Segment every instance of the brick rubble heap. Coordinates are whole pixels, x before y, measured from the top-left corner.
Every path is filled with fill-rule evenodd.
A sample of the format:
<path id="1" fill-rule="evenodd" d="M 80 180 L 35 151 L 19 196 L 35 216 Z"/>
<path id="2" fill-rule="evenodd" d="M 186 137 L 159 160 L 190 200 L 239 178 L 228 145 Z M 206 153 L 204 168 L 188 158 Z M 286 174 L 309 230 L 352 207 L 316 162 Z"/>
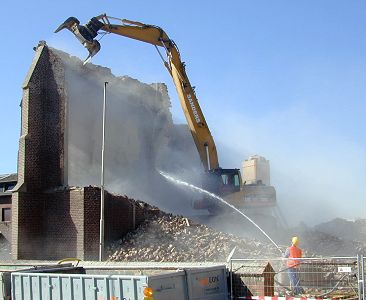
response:
<path id="1" fill-rule="evenodd" d="M 225 261 L 227 257 L 235 246 L 237 248 L 234 254 L 242 257 L 257 257 L 261 255 L 268 257 L 278 256 L 279 252 L 274 246 L 247 239 L 243 239 L 230 234 L 222 233 L 204 225 L 194 223 L 186 218 L 161 212 L 156 215 L 151 217 L 147 220 L 136 230 L 131 232 L 121 239 L 111 244 L 108 249 L 108 256 L 110 261 L 144 261 L 167 262 L 182 262 Z"/>

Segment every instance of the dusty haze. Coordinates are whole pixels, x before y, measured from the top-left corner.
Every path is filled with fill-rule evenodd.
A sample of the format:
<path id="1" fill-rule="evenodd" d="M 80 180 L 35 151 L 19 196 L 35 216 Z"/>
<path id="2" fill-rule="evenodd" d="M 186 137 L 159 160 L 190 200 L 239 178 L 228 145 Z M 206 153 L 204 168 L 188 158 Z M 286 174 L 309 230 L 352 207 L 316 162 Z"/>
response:
<path id="1" fill-rule="evenodd" d="M 100 185 L 103 84 L 107 80 L 107 114 L 105 168 L 105 184 L 109 191 L 126 195 L 157 205 L 164 210 L 181 214 L 195 214 L 190 208 L 191 200 L 200 196 L 167 183 L 156 171 L 161 169 L 191 183 L 198 184 L 202 168 L 192 139 L 186 126 L 173 124 L 170 108 L 171 104 L 165 84 L 145 84 L 126 76 L 117 77 L 112 74 L 110 69 L 90 64 L 83 66 L 80 60 L 67 54 L 55 50 L 64 62 L 66 77 L 66 89 L 68 96 L 68 184 L 77 186 Z M 362 179 L 362 173 L 366 164 L 361 151 L 345 141 L 327 135 L 326 129 L 320 127 L 309 111 L 302 107 L 292 107 L 285 111 L 255 119 L 250 116 L 237 116 L 232 112 L 229 117 L 223 110 L 219 126 L 212 131 L 217 144 L 221 166 L 225 168 L 240 168 L 242 161 L 250 155 L 259 154 L 270 160 L 271 168 L 271 182 L 277 190 L 277 200 L 287 220 L 294 225 L 304 222 L 310 225 L 321 223 L 336 217 L 347 218 L 360 218 L 366 213 L 363 202 L 366 191 Z"/>
<path id="2" fill-rule="evenodd" d="M 229 116 L 223 112 L 222 124 L 215 134 L 219 152 L 222 163 L 230 167 L 237 165 L 248 155 L 259 154 L 270 160 L 271 172 L 271 184 L 275 186 L 277 193 L 277 199 L 286 218 L 294 225 L 303 222 L 309 225 L 325 222 L 337 217 L 351 219 L 365 218 L 366 212 L 365 200 L 366 190 L 365 180 L 366 156 L 365 150 L 352 143 L 345 137 L 329 134 L 329 129 L 313 113 L 314 108 L 295 105 L 284 110 L 270 113 L 265 113 L 259 118 L 254 118 L 249 115 L 238 115 L 234 113 Z M 229 129 L 235 127 L 235 131 Z"/>
<path id="3" fill-rule="evenodd" d="M 102 115 L 104 82 L 108 82 L 107 87 L 106 129 L 105 146 L 105 186 L 108 191 L 139 199 L 157 206 L 169 212 L 182 213 L 191 213 L 191 200 L 196 196 L 192 193 L 176 187 L 167 182 L 157 171 L 162 170 L 183 178 L 192 178 L 192 174 L 201 172 L 200 162 L 187 126 L 173 124 L 170 108 L 170 101 L 167 90 L 166 85 L 161 83 L 145 84 L 127 76 L 117 77 L 112 74 L 110 69 L 90 64 L 83 66 L 82 61 L 63 52 L 53 49 L 63 62 L 65 70 L 65 88 L 67 96 L 67 131 L 66 135 L 67 155 L 67 185 L 72 186 L 100 185 L 101 179 Z"/>

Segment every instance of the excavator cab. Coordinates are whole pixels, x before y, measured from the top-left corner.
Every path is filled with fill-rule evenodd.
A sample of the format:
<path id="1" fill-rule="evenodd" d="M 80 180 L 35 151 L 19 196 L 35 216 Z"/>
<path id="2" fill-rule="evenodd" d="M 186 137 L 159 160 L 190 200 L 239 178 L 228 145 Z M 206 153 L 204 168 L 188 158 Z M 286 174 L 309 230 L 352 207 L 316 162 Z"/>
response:
<path id="1" fill-rule="evenodd" d="M 221 197 L 223 197 L 229 194 L 240 191 L 241 182 L 241 178 L 239 169 L 225 169 L 219 168 L 209 172 L 211 173 L 218 178 L 218 189 L 217 194 Z"/>
<path id="2" fill-rule="evenodd" d="M 218 168 L 206 172 L 203 182 L 203 189 L 204 189 L 220 197 L 224 197 L 233 193 L 240 191 L 241 185 L 241 177 L 239 169 L 226 169 Z M 213 213 L 219 212 L 221 206 L 219 202 L 211 197 L 208 196 L 198 200 L 193 201 L 193 208 L 198 209 L 206 209 Z"/>

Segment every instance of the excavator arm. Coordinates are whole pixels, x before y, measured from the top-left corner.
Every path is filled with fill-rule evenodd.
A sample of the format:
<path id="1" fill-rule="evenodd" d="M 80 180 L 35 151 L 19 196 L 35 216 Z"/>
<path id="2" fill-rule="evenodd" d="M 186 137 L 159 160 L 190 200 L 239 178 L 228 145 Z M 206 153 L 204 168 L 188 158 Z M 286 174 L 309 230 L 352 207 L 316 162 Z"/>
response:
<path id="1" fill-rule="evenodd" d="M 169 38 L 165 31 L 161 28 L 153 25 L 149 25 L 138 22 L 109 17 L 104 14 L 93 18 L 86 25 L 80 25 L 79 21 L 73 17 L 68 18 L 65 22 L 58 27 L 55 32 L 57 32 L 65 28 L 71 31 L 89 52 L 89 56 L 84 63 L 85 63 L 100 50 L 100 44 L 95 38 L 100 31 L 107 33 L 111 33 L 130 38 L 151 44 L 155 46 L 164 62 L 164 64 L 172 78 L 174 83 L 187 121 L 199 154 L 202 163 L 206 171 L 214 170 L 219 168 L 217 152 L 213 138 L 207 125 L 194 91 L 186 74 L 185 65 L 181 60 L 179 51 L 174 41 Z M 166 61 L 161 54 L 158 47 L 164 48 L 166 55 Z M 113 24 L 112 21 L 118 21 L 120 24 Z"/>
<path id="2" fill-rule="evenodd" d="M 55 32 L 65 29 L 69 29 L 90 53 L 84 63 L 88 62 L 100 49 L 100 44 L 96 38 L 98 34 L 106 34 L 111 33 L 130 38 L 154 45 L 158 51 L 169 73 L 172 77 L 178 93 L 180 101 L 182 107 L 204 168 L 207 172 L 203 184 L 204 188 L 224 198 L 229 202 L 239 208 L 252 206 L 257 207 L 261 202 L 272 207 L 276 204 L 276 197 L 274 187 L 259 184 L 249 185 L 242 185 L 240 173 L 238 169 L 224 169 L 219 166 L 217 153 L 214 141 L 206 122 L 193 89 L 185 71 L 185 65 L 181 60 L 179 51 L 174 41 L 170 39 L 166 33 L 162 28 L 137 22 L 107 16 L 105 13 L 91 19 L 86 25 L 81 25 L 78 19 L 71 17 L 58 27 Z M 207 209 L 214 213 L 222 208 L 210 199 L 205 198 L 193 204 L 195 208 Z M 159 49 L 165 49 L 166 58 L 164 58 Z"/>

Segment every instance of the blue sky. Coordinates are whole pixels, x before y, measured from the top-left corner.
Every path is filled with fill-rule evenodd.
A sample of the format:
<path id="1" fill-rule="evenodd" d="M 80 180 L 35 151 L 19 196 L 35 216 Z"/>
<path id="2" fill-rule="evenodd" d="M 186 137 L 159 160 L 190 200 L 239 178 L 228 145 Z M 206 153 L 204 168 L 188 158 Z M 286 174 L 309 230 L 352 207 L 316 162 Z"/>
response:
<path id="1" fill-rule="evenodd" d="M 361 0 L 247 1 L 82 1 L 7 1 L 2 5 L 3 12 L 1 33 L 2 43 L 0 59 L 2 67 L 0 97 L 1 108 L 0 126 L 2 133 L 0 152 L 0 173 L 15 172 L 19 133 L 21 86 L 34 54 L 32 48 L 41 40 L 46 40 L 49 45 L 80 57 L 86 57 L 85 51 L 69 32 L 52 33 L 68 16 L 76 16 L 83 24 L 93 16 L 106 12 L 110 16 L 135 20 L 162 27 L 178 45 L 192 85 L 196 86 L 197 95 L 209 126 L 217 144 L 222 167 L 240 167 L 241 161 L 251 154 L 261 154 L 271 161 L 272 181 L 284 203 L 293 203 L 297 212 L 299 203 L 308 203 L 313 208 L 316 203 L 323 203 L 322 207 L 335 213 L 343 212 L 345 217 L 357 217 L 365 214 L 366 175 L 365 106 L 366 86 L 366 2 Z M 111 68 L 115 75 L 128 75 L 144 82 L 167 82 L 171 97 L 174 119 L 178 122 L 185 122 L 173 85 L 153 47 L 136 41 L 110 35 L 102 38 L 102 49 L 92 62 Z"/>

